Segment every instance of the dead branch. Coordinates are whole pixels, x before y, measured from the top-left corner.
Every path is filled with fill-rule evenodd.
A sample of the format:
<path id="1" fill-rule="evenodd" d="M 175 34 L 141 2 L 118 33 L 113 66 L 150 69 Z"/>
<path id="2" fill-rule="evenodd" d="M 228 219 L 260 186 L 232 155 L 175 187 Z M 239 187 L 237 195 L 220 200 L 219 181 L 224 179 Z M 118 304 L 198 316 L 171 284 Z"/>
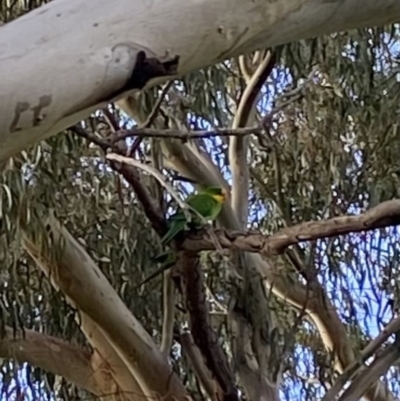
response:
<path id="1" fill-rule="evenodd" d="M 78 136 L 84 138 L 90 142 L 94 143 L 100 147 L 103 151 L 106 151 L 110 146 L 109 142 L 106 140 L 95 135 L 95 134 L 87 132 L 81 125 L 82 124 L 76 124 L 76 125 L 69 128 L 69 130 Z"/>

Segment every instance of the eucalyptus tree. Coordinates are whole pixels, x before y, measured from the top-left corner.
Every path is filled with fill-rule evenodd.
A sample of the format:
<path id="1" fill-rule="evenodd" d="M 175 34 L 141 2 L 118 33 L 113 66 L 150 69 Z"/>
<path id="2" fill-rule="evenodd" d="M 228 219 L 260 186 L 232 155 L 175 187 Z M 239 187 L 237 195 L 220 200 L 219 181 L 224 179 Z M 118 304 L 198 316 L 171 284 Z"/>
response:
<path id="1" fill-rule="evenodd" d="M 1 0 L 1 10 L 5 24 L 0 27 L 0 55 L 1 97 L 8 100 L 0 103 L 0 161 L 41 140 L 56 134 L 110 102 L 127 94 L 164 81 L 169 77 L 182 75 L 244 53 L 297 40 L 342 30 L 395 22 L 400 19 L 400 6 L 397 0 L 330 0 L 281 0 L 272 2 L 244 0 L 191 0 L 183 3 L 179 0 L 163 1 L 98 0 L 94 3 L 81 0 L 59 0 L 55 2 L 21 0 Z M 19 15 L 28 9 L 41 5 L 37 9 L 11 21 L 15 12 Z"/>
<path id="2" fill-rule="evenodd" d="M 394 400 L 399 398 L 398 295 L 400 202 L 399 198 L 399 99 L 398 24 L 329 35 L 229 58 L 181 77 L 107 103 L 79 122 L 73 121 L 68 129 L 10 157 L 2 167 L 0 194 L 1 326 L 2 389 L 5 399 L 36 398 L 130 400 L 157 397 L 167 398 L 277 400 L 291 399 L 356 400 Z M 170 245 L 178 260 L 164 275 L 138 288 L 139 283 L 157 268 L 152 257 L 161 251 L 160 237 L 167 231 L 166 217 L 179 206 L 185 210 L 184 195 L 210 185 L 223 187 L 230 196 L 216 225 L 187 233 L 183 239 Z"/>

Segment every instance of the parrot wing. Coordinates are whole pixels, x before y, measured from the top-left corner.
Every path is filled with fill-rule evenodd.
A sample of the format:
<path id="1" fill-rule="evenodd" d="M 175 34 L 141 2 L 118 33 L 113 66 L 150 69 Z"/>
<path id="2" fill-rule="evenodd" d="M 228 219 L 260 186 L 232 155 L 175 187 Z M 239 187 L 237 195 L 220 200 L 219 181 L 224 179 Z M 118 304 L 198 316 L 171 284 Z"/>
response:
<path id="1" fill-rule="evenodd" d="M 171 254 L 171 251 L 167 251 L 162 253 L 161 253 L 157 255 L 156 256 L 151 258 L 151 261 L 155 263 L 162 264 L 168 261 Z"/>
<path id="2" fill-rule="evenodd" d="M 222 203 L 219 202 L 214 198 L 210 195 L 206 194 L 197 194 L 187 201 L 188 205 L 192 208 L 198 213 L 206 220 L 214 220 L 222 210 Z"/>
<path id="3" fill-rule="evenodd" d="M 188 205 L 202 217 L 206 220 L 215 220 L 221 211 L 222 209 L 222 202 L 220 202 L 210 194 L 204 193 L 200 193 L 198 194 L 189 196 L 186 201 Z M 167 244 L 179 233 L 184 230 L 188 222 L 183 212 L 178 210 L 168 221 L 170 226 L 168 231 L 161 240 L 161 244 Z M 203 223 L 197 214 L 192 211 L 193 220 L 190 224 L 199 225 Z"/>
<path id="4" fill-rule="evenodd" d="M 168 244 L 179 232 L 183 231 L 186 225 L 187 221 L 183 213 L 182 212 L 178 212 L 169 219 L 170 226 L 168 231 L 167 232 L 161 240 L 162 245 L 163 244 Z"/>

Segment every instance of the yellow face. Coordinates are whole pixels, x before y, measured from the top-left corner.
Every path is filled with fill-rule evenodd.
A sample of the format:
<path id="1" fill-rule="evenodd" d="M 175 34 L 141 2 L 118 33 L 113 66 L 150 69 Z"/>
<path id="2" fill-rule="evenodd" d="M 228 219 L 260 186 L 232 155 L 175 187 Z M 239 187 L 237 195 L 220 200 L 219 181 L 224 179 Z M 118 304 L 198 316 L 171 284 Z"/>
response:
<path id="1" fill-rule="evenodd" d="M 211 196 L 219 203 L 224 203 L 226 199 L 226 193 L 223 189 L 221 192 L 221 194 L 215 194 Z"/>

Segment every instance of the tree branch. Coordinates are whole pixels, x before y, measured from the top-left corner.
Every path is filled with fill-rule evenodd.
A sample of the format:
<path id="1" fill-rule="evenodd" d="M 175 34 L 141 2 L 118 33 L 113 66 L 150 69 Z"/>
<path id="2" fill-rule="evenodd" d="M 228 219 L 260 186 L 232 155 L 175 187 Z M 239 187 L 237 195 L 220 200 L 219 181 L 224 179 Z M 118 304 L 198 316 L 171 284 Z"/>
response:
<path id="1" fill-rule="evenodd" d="M 97 381 L 105 387 L 103 394 L 114 394 L 119 401 L 131 401 L 140 400 L 144 401 L 146 398 L 142 389 L 135 378 L 131 373 L 121 357 L 118 354 L 101 329 L 86 313 L 79 312 L 79 321 L 81 329 L 93 349 L 92 364 L 93 368 L 98 375 Z"/>
<path id="2" fill-rule="evenodd" d="M 342 216 L 323 221 L 312 221 L 285 228 L 268 237 L 260 233 L 244 232 L 220 229 L 215 230 L 214 234 L 221 247 L 227 249 L 236 249 L 254 253 L 259 253 L 264 256 L 271 256 L 283 253 L 286 248 L 290 246 L 301 242 L 310 241 L 358 232 L 367 231 L 379 228 L 383 228 L 400 225 L 400 200 L 391 200 L 382 203 L 364 213 L 357 216 Z M 196 233 L 188 233 L 186 238 L 182 245 L 182 249 L 194 252 L 205 250 L 211 250 L 216 248 L 216 244 L 212 237 L 208 235 L 206 231 L 203 230 Z"/>
<path id="3" fill-rule="evenodd" d="M 108 140 L 113 143 L 132 137 L 166 138 L 173 139 L 179 139 L 183 141 L 187 141 L 193 139 L 202 139 L 225 136 L 241 137 L 253 134 L 259 136 L 264 134 L 265 130 L 264 128 L 257 126 L 252 127 L 236 128 L 214 128 L 211 130 L 203 130 L 187 131 L 187 132 L 177 129 L 140 128 L 141 127 L 124 130 L 119 130 L 116 135 Z"/>
<path id="4" fill-rule="evenodd" d="M 239 221 L 241 229 L 245 229 L 247 225 L 248 209 L 248 199 L 249 171 L 247 162 L 248 138 L 242 135 L 236 135 L 230 137 L 229 146 L 229 163 L 232 175 L 231 205 Z M 245 90 L 241 98 L 232 126 L 235 129 L 247 126 L 252 115 L 254 120 L 256 102 L 259 97 L 261 89 L 272 70 L 275 62 L 275 56 L 270 52 L 268 52 L 248 82 Z"/>
<path id="5" fill-rule="evenodd" d="M 105 383 L 101 383 L 97 378 L 98 374 L 93 368 L 91 364 L 91 359 L 92 353 L 80 347 L 72 345 L 61 339 L 40 333 L 27 329 L 15 332 L 12 328 L 5 327 L 5 338 L 0 339 L 0 358 L 13 359 L 21 363 L 26 362 L 32 365 L 41 368 L 46 371 L 60 376 L 91 393 L 100 396 L 104 394 L 102 390 Z"/>
<path id="6" fill-rule="evenodd" d="M 72 236 L 54 217 L 50 217 L 48 221 L 49 229 L 53 239 L 53 247 L 58 247 L 62 239 L 63 245 L 56 261 L 48 255 L 43 253 L 36 243 L 31 240 L 29 236 L 24 235 L 23 242 L 24 247 L 50 279 L 53 285 L 61 290 L 74 306 L 89 316 L 99 327 L 109 342 L 132 374 L 147 397 L 161 396 L 168 400 L 176 399 L 183 400 L 187 395 L 181 382 L 169 365 L 166 359 L 158 349 L 150 336 L 124 304 L 98 267 L 82 247 Z"/>
<path id="7" fill-rule="evenodd" d="M 361 370 L 364 370 L 364 364 L 382 345 L 390 336 L 400 331 L 400 317 L 392 320 L 381 332 L 375 339 L 368 344 L 360 354 L 356 361 L 354 362 L 346 368 L 342 375 L 337 378 L 334 384 L 325 395 L 322 401 L 331 401 L 335 399 L 347 382 L 357 375 L 361 373 Z"/>
<path id="8" fill-rule="evenodd" d="M 231 204 L 232 210 L 238 221 L 241 230 L 245 230 L 248 224 L 249 190 L 250 183 L 248 161 L 247 163 L 248 152 L 249 137 L 241 136 L 231 136 L 229 140 L 229 164 L 232 176 Z M 248 76 L 247 85 L 241 97 L 240 101 L 232 126 L 234 128 L 244 127 L 248 125 L 250 120 L 256 121 L 256 106 L 259 99 L 261 90 L 265 82 L 271 73 L 275 63 L 275 55 L 269 51 L 261 59 L 257 67 L 251 77 Z M 265 342 L 259 343 L 259 347 L 253 350 L 258 358 L 258 363 L 257 370 L 253 364 L 253 374 L 258 375 L 259 379 L 267 369 L 267 365 L 265 357 L 266 353 L 265 351 L 269 345 Z M 250 264 L 252 258 L 245 254 L 232 253 L 232 259 L 239 268 L 241 263 Z M 250 271 L 250 265 L 244 275 L 245 279 L 245 284 L 240 286 L 239 298 L 243 299 L 247 298 L 247 275 Z M 241 366 L 242 375 L 246 373 L 250 370 L 248 360 L 246 366 Z M 259 328 L 253 325 L 253 339 L 258 337 Z M 263 312 L 265 323 L 271 324 L 268 314 Z M 255 308 L 251 308 L 254 315 L 257 314 Z M 268 392 L 268 388 L 264 388 L 263 393 Z M 247 376 L 247 382 L 251 381 L 250 376 Z M 261 134 L 258 141 L 262 144 Z M 268 127 L 263 122 L 261 127 Z M 235 352 L 238 354 L 238 347 Z M 258 51 L 258 55 L 262 54 Z"/>
<path id="9" fill-rule="evenodd" d="M 344 392 L 338 401 L 356 401 L 360 399 L 372 385 L 378 381 L 380 377 L 386 373 L 390 367 L 400 360 L 400 351 L 399 344 L 396 343 L 389 346 L 378 356 L 375 359 L 371 364 L 360 372 L 348 388 Z"/>
<path id="10" fill-rule="evenodd" d="M 169 194 L 174 198 L 177 203 L 184 213 L 188 211 L 188 206 L 183 202 L 178 194 L 164 178 L 162 174 L 152 166 L 142 163 L 134 159 L 122 156 L 116 153 L 110 153 L 106 155 L 107 159 L 115 162 L 127 164 L 133 167 L 139 168 L 148 173 L 157 179 L 161 185 L 167 189 Z"/>
<path id="11" fill-rule="evenodd" d="M 188 358 L 191 365 L 196 376 L 199 380 L 202 386 L 211 399 L 213 401 L 218 401 L 218 399 L 215 386 L 210 376 L 210 373 L 207 367 L 205 366 L 203 358 L 198 348 L 195 344 L 193 338 L 190 333 L 184 333 L 180 335 L 180 343 L 183 349 L 184 353 Z"/>
<path id="12" fill-rule="evenodd" d="M 74 11 L 81 6 L 81 0 L 72 0 L 67 2 L 51 2 L 36 10 L 31 11 L 28 18 L 20 18 L 1 27 L 2 51 L 0 62 L 0 75 L 2 79 L 2 97 L 8 101 L 0 103 L 0 162 L 27 147 L 60 132 L 111 101 L 132 91 L 153 86 L 171 78 L 163 76 L 156 78 L 142 67 L 134 75 L 137 55 L 145 53 L 148 59 L 164 63 L 164 54 L 180 55 L 177 75 L 182 75 L 254 50 L 343 30 L 397 22 L 400 15 L 400 7 L 397 0 L 382 0 L 378 2 L 361 0 L 345 0 L 338 2 L 296 0 L 292 2 L 281 0 L 273 2 L 262 2 L 256 7 L 251 3 L 240 0 L 177 2 L 168 3 L 158 0 L 153 7 L 148 7 L 147 2 L 134 2 L 130 0 L 102 1 L 98 8 L 81 8 L 80 14 Z M 66 49 L 69 55 L 62 63 L 50 63 L 59 57 L 60 49 Z M 24 101 L 20 100 L 19 89 L 23 83 Z M 57 21 L 54 25 L 54 15 L 63 15 Z M 42 43 L 43 35 L 51 39 Z M 99 27 L 94 35 L 92 27 Z M 336 12 L 339 3 L 341 13 Z M 147 25 L 141 21 L 150 21 Z"/>
<path id="13" fill-rule="evenodd" d="M 151 111 L 144 122 L 138 129 L 145 129 L 149 128 L 153 124 L 156 119 L 162 103 L 167 93 L 171 87 L 174 81 L 172 80 L 166 84 L 162 90 L 160 95 Z M 129 151 L 127 155 L 132 156 L 139 147 L 143 139 L 143 136 L 138 136 Z M 114 133 L 113 137 L 116 135 Z"/>
<path id="14" fill-rule="evenodd" d="M 239 310 L 235 304 L 231 304 L 230 313 L 228 314 L 232 338 L 232 343 L 235 366 L 242 380 L 245 385 L 245 389 L 247 396 L 250 400 L 279 400 L 279 385 L 270 381 L 268 373 L 262 371 L 253 350 L 252 343 L 252 327 L 249 323 L 248 319 L 243 315 L 244 310 Z"/>
<path id="15" fill-rule="evenodd" d="M 173 341 L 173 335 L 175 312 L 175 289 L 173 281 L 171 279 L 171 271 L 170 270 L 163 272 L 163 315 L 162 334 L 162 338 L 160 348 L 161 352 L 168 358 L 170 352 Z"/>
<path id="16" fill-rule="evenodd" d="M 199 349 L 211 374 L 222 391 L 221 398 L 225 401 L 238 401 L 238 392 L 235 386 L 234 377 L 230 369 L 227 358 L 218 341 L 218 339 L 211 325 L 208 304 L 206 297 L 199 257 L 198 255 L 186 252 L 179 252 L 176 272 L 179 276 L 182 290 L 189 315 L 191 333 L 195 343 Z"/>

